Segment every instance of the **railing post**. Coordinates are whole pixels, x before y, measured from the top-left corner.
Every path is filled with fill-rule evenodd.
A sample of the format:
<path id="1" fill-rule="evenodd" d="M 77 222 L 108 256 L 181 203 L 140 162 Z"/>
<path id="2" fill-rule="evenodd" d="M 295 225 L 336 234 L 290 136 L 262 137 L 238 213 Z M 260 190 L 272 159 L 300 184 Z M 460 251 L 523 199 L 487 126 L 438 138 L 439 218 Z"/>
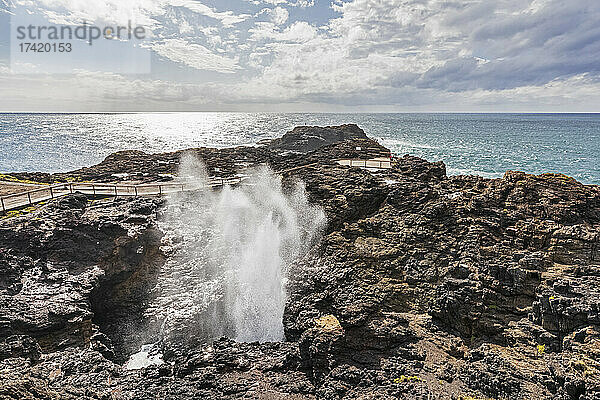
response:
<path id="1" fill-rule="evenodd" d="M 159 191 L 159 196 L 162 196 L 162 188 L 160 184 L 158 185 Z"/>
<path id="2" fill-rule="evenodd" d="M 92 184 L 93 196 L 96 196 L 96 191 L 95 186 L 96 185 Z"/>
<path id="3" fill-rule="evenodd" d="M 50 189 L 51 199 L 53 199 L 54 198 L 53 194 L 53 190 L 51 185 L 49 188 Z"/>
<path id="4" fill-rule="evenodd" d="M 5 208 L 4 198 L 0 198 L 0 199 L 2 206 L 3 212 L 6 212 L 6 206 Z"/>
<path id="5" fill-rule="evenodd" d="M 139 197 L 138 196 L 137 186 L 134 186 L 135 197 Z"/>
<path id="6" fill-rule="evenodd" d="M 69 185 L 70 192 L 72 195 L 73 191 L 73 185 L 71 182 Z"/>
<path id="7" fill-rule="evenodd" d="M 183 193 L 184 189 L 184 184 L 181 184 L 181 190 Z"/>
<path id="8" fill-rule="evenodd" d="M 32 204 L 31 193 L 29 192 L 27 192 L 29 203 L 31 206 Z"/>
<path id="9" fill-rule="evenodd" d="M 118 196 L 117 186 L 115 185 L 114 185 L 115 197 L 119 197 Z"/>

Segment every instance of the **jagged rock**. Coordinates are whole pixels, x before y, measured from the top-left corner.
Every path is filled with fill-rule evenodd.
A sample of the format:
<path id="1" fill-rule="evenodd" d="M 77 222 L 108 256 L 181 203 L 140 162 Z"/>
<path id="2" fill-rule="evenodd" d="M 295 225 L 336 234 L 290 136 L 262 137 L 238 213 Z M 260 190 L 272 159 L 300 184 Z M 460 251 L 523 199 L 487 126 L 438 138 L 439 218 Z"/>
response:
<path id="1" fill-rule="evenodd" d="M 347 125 L 323 127 L 311 126 L 303 126 L 295 128 L 281 137 L 270 141 L 267 146 L 271 149 L 294 151 L 304 153 L 310 152 L 322 147 L 351 139 L 367 139 L 365 132 L 355 124 L 349 124 Z"/>
<path id="2" fill-rule="evenodd" d="M 144 292 L 151 283 L 151 279 L 139 279 L 139 270 L 161 261 L 159 248 L 161 234 L 150 216 L 142 222 L 128 223 L 127 218 L 138 209 L 142 199 L 121 203 L 109 203 L 100 211 L 86 209 L 88 200 L 85 196 L 77 193 L 57 200 L 26 221 L 5 220 L 0 227 L 0 269 L 8 272 L 0 277 L 0 339 L 14 335 L 25 334 L 35 337 L 45 352 L 88 344 L 97 330 L 95 324 L 104 322 L 103 316 L 113 314 L 120 308 L 113 304 L 125 301 L 138 302 L 143 296 L 133 296 L 133 289 Z"/>
<path id="3" fill-rule="evenodd" d="M 41 355 L 41 349 L 37 341 L 29 336 L 19 335 L 14 335 L 3 339 L 0 343 L 0 360 L 12 358 L 24 358 L 33 362 L 38 361 Z"/>
<path id="4" fill-rule="evenodd" d="M 330 354 L 338 352 L 336 348 L 344 338 L 344 331 L 339 322 L 332 314 L 315 319 L 312 327 L 304 331 L 299 341 L 300 356 L 303 361 L 303 365 L 309 371 L 310 375 L 317 383 L 321 383 L 326 375 L 333 370 L 335 366 L 335 359 L 330 357 Z"/>
<path id="5" fill-rule="evenodd" d="M 121 333 L 130 338 L 142 335 L 144 300 L 165 256 L 159 249 L 161 235 L 154 221 L 162 202 L 148 199 L 121 200 L 90 208 L 82 195 L 73 195 L 29 215 L 0 223 L 0 384 L 0 398 L 102 398 L 125 399 L 166 398 L 313 398 L 454 399 L 485 398 L 585 400 L 600 399 L 600 188 L 557 174 L 531 175 L 510 170 L 499 180 L 468 176 L 447 177 L 445 166 L 410 156 L 394 158 L 392 170 L 373 172 L 336 165 L 335 159 L 380 156 L 390 152 L 353 127 L 336 128 L 299 128 L 282 139 L 257 148 L 192 149 L 207 162 L 209 171 L 232 175 L 243 164 L 267 163 L 284 174 L 286 186 L 299 179 L 304 182 L 311 201 L 323 207 L 329 220 L 321 242 L 294 265 L 290 272 L 284 321 L 285 343 L 237 343 L 227 338 L 165 353 L 165 364 L 126 372 L 120 365 L 139 343 L 123 343 Z M 120 152 L 93 167 L 60 176 L 69 178 L 115 180 L 114 174 L 126 173 L 144 180 L 169 179 L 161 174 L 175 173 L 181 153 L 147 155 L 140 152 Z"/>

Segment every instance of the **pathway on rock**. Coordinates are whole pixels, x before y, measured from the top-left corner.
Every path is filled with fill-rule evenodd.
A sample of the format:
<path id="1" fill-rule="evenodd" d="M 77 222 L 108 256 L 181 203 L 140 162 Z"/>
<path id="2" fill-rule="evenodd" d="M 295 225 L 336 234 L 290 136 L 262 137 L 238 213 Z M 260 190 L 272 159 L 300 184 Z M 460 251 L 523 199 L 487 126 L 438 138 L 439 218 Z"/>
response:
<path id="1" fill-rule="evenodd" d="M 0 211 L 6 212 L 64 196 L 71 193 L 79 192 L 87 195 L 98 196 L 149 196 L 197 190 L 209 187 L 217 187 L 229 184 L 239 183 L 245 178 L 237 176 L 236 178 L 220 179 L 211 179 L 206 186 L 200 187 L 195 183 L 182 182 L 178 183 L 134 184 L 79 183 L 69 183 L 50 185 L 27 191 L 0 197 Z"/>
<path id="2" fill-rule="evenodd" d="M 78 183 L 74 182 L 43 186 L 31 184 L 27 186 L 40 186 L 35 189 L 7 195 L 0 197 L 0 211 L 6 212 L 67 195 L 76 192 L 94 196 L 142 196 L 159 195 L 202 189 L 196 183 L 181 182 L 142 184 L 119 184 L 97 183 Z M 335 161 L 342 166 L 359 167 L 369 170 L 391 169 L 391 159 L 383 157 L 371 159 L 342 159 Z M 244 177 L 234 178 L 211 178 L 207 187 L 218 187 L 241 182 Z M 305 166 L 297 167 L 292 169 L 302 168 L 315 165 L 311 164 Z"/>

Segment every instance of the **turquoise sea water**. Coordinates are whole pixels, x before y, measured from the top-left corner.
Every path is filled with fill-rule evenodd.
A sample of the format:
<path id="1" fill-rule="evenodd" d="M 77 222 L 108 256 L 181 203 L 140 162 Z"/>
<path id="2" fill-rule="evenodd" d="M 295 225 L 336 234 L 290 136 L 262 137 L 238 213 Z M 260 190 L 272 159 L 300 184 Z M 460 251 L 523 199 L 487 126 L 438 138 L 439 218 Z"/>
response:
<path id="1" fill-rule="evenodd" d="M 202 146 L 225 147 L 235 145 L 250 145 L 263 139 L 280 136 L 297 125 L 332 125 L 346 123 L 355 123 L 398 155 L 411 154 L 433 161 L 443 160 L 448 168 L 448 174 L 477 174 L 486 177 L 499 177 L 507 170 L 520 170 L 532 173 L 561 172 L 574 177 L 584 183 L 600 184 L 600 114 L 287 114 L 257 113 L 142 113 L 138 114 L 0 114 L 0 172 L 33 171 L 56 172 L 69 170 L 98 163 L 111 152 L 129 149 L 159 152 Z"/>

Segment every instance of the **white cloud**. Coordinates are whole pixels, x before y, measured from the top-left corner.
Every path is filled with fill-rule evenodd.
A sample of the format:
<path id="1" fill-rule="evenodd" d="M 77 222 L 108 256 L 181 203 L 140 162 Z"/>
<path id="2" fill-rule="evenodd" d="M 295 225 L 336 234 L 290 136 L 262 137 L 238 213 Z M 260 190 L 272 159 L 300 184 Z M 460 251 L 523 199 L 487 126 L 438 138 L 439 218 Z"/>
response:
<path id="1" fill-rule="evenodd" d="M 198 44 L 190 43 L 180 39 L 168 39 L 152 45 L 152 49 L 159 55 L 167 58 L 177 63 L 181 63 L 199 70 L 214 71 L 222 73 L 235 73 L 240 67 L 237 60 L 215 54 L 205 47 Z"/>
<path id="2" fill-rule="evenodd" d="M 163 9 L 162 1 L 154 0 L 115 0 L 95 1 L 91 2 L 88 0 L 15 0 L 16 4 L 31 10 L 35 10 L 47 16 L 51 22 L 58 24 L 80 24 L 84 21 L 99 23 L 115 23 L 121 25 L 126 26 L 129 21 L 137 25 L 143 25 L 149 27 L 155 26 L 156 22 L 152 16 L 161 14 Z"/>
<path id="3" fill-rule="evenodd" d="M 276 25 L 283 25 L 288 20 L 289 16 L 289 12 L 285 9 L 281 7 L 276 7 L 273 9 L 268 9 L 267 13 L 270 14 L 270 18 L 272 22 Z"/>
<path id="4" fill-rule="evenodd" d="M 251 41 L 261 41 L 270 39 L 277 34 L 277 27 L 274 23 L 270 22 L 256 22 L 253 28 L 249 29 L 250 36 L 249 39 Z"/>
<path id="5" fill-rule="evenodd" d="M 195 0 L 165 0 L 164 6 L 184 7 L 192 11 L 220 21 L 225 27 L 229 27 L 244 21 L 251 16 L 247 14 L 236 14 L 232 11 L 218 12 L 211 8 Z"/>
<path id="6" fill-rule="evenodd" d="M 0 3 L 0 13 L 5 13 L 11 15 L 12 15 L 12 12 L 10 10 L 14 5 L 12 2 L 12 0 L 1 0 Z"/>
<path id="7" fill-rule="evenodd" d="M 40 11 L 49 17 L 52 22 L 59 24 L 79 24 L 83 21 L 115 23 L 125 25 L 130 21 L 136 24 L 151 27 L 157 26 L 158 22 L 155 18 L 165 14 L 169 7 L 182 7 L 194 12 L 219 21 L 226 27 L 230 27 L 249 18 L 248 14 L 237 14 L 232 11 L 219 12 L 196 0 L 108 0 L 100 1 L 78 0 L 16 0 L 17 5 Z"/>
<path id="8" fill-rule="evenodd" d="M 305 43 L 317 37 L 317 30 L 315 27 L 304 21 L 296 22 L 284 30 L 281 34 L 274 37 L 275 40 L 280 41 L 287 41 L 301 43 Z"/>
<path id="9" fill-rule="evenodd" d="M 246 0 L 253 4 L 258 5 L 268 4 L 273 5 L 284 5 L 292 7 L 299 7 L 303 8 L 310 7 L 314 6 L 314 0 L 297 0 L 293 1 L 287 0 Z"/>
<path id="10" fill-rule="evenodd" d="M 255 27 L 250 30 L 251 35 L 250 39 L 256 41 L 261 41 L 268 40 L 272 41 L 270 47 L 274 49 L 278 49 L 277 42 L 282 42 L 305 43 L 313 39 L 317 38 L 318 34 L 317 28 L 304 21 L 298 21 L 283 30 L 279 30 L 276 24 L 269 22 L 260 22 L 256 23 Z"/>

